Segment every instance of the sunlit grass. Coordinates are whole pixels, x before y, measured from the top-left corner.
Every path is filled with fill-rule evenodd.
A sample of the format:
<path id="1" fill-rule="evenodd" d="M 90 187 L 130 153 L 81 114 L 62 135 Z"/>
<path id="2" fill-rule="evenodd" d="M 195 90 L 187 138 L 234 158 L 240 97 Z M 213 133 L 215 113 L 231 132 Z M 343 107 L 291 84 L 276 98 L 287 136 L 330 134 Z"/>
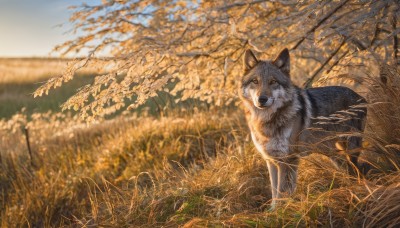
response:
<path id="1" fill-rule="evenodd" d="M 60 74 L 64 71 L 67 66 L 69 59 L 54 58 L 0 58 L 0 84 L 23 84 L 43 82 L 49 78 L 56 76 Z M 99 73 L 97 69 L 92 67 L 87 68 L 78 72 L 81 74 L 90 74 L 94 72 Z M 38 87 L 36 85 L 35 89 Z"/>
<path id="2" fill-rule="evenodd" d="M 19 115 L 6 122 L 1 122 L 1 193 L 1 217 L 3 226 L 17 225 L 30 226 L 92 225 L 97 226 L 177 226 L 181 225 L 214 226 L 319 226 L 355 226 L 363 224 L 392 224 L 397 222 L 392 217 L 398 214 L 392 210 L 395 206 L 390 199 L 397 194 L 398 172 L 388 175 L 382 173 L 363 180 L 350 176 L 343 171 L 335 169 L 328 159 L 317 154 L 303 159 L 300 165 L 299 184 L 295 194 L 275 211 L 268 211 L 270 196 L 268 175 L 265 163 L 252 146 L 242 113 L 234 110 L 214 110 L 208 111 L 170 114 L 161 118 L 125 116 L 88 126 L 77 119 L 63 115 L 43 114 L 34 116 L 29 123 L 24 115 Z M 29 127 L 33 156 L 31 165 L 22 128 L 25 124 Z M 376 207 L 387 208 L 383 215 L 393 216 L 389 219 L 376 211 Z"/>
<path id="3" fill-rule="evenodd" d="M 8 117 L 0 121 L 0 215 L 2 227 L 28 226 L 36 227 L 83 226 L 126 227 L 176 226 L 199 227 L 283 227 L 316 227 L 384 227 L 400 225 L 399 194 L 398 145 L 397 116 L 387 113 L 398 113 L 398 90 L 395 83 L 380 86 L 369 99 L 375 103 L 369 106 L 371 113 L 368 129 L 365 135 L 369 142 L 370 158 L 377 168 L 364 179 L 348 175 L 345 171 L 336 169 L 327 157 L 314 155 L 301 159 L 298 186 L 293 196 L 281 203 L 277 210 L 269 211 L 270 194 L 268 173 L 265 162 L 255 150 L 241 109 L 237 107 L 198 107 L 181 106 L 161 114 L 148 111 L 122 113 L 119 117 L 88 124 L 70 113 L 54 113 L 56 106 L 45 105 L 63 100 L 77 87 L 91 80 L 90 76 L 79 76 L 73 81 L 40 100 L 29 100 L 18 107 L 26 106 L 26 110 L 20 114 L 12 105 L 24 99 L 19 94 L 34 88 L 34 83 L 0 83 L 2 94 L 9 94 L 11 101 L 7 104 L 0 99 L 0 104 L 8 110 L 1 114 Z M 24 128 L 28 129 L 31 153 L 27 146 Z M 392 131 L 387 130 L 388 126 L 394 127 Z M 40 106 L 39 110 L 29 104 Z"/>
<path id="4" fill-rule="evenodd" d="M 23 83 L 21 84 L 43 81 L 50 77 L 55 75 L 60 74 L 67 65 L 67 60 L 58 59 L 35 58 L 0 58 L 0 84 L 14 84 Z"/>

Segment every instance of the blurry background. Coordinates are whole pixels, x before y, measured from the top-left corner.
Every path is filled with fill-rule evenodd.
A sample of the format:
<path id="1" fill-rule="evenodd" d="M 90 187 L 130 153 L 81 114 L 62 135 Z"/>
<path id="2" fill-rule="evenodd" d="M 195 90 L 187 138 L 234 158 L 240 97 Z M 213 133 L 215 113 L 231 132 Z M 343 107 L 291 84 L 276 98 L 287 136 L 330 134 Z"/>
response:
<path id="1" fill-rule="evenodd" d="M 87 77 L 77 77 L 77 79 L 56 91 L 51 92 L 52 96 L 47 96 L 37 99 L 33 99 L 32 93 L 47 79 L 61 74 L 65 69 L 69 60 L 59 58 L 58 53 L 52 52 L 53 48 L 57 45 L 81 35 L 82 34 L 72 32 L 73 24 L 68 21 L 72 13 L 68 6 L 82 4 L 81 0 L 0 0 L 0 119 L 4 118 L 8 118 L 23 108 L 26 112 L 31 113 L 35 111 L 44 112 L 51 110 L 56 111 L 60 110 L 59 106 L 75 93 L 78 88 L 92 81 Z M 94 70 L 90 69 L 79 73 L 87 75 Z M 72 53 L 66 56 L 70 58 L 79 56 Z M 101 1 L 89 1 L 90 5 Z M 87 54 L 83 52 L 78 55 L 81 56 Z"/>

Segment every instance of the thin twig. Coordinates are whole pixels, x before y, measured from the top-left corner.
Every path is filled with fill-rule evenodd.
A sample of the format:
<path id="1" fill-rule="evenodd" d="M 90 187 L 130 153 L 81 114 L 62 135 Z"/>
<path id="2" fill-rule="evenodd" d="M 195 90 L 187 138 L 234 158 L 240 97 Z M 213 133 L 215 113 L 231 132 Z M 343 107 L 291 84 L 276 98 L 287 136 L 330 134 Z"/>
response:
<path id="1" fill-rule="evenodd" d="M 28 127 L 25 127 L 24 130 L 26 141 L 27 146 L 29 155 L 30 157 L 31 166 L 33 166 L 33 159 L 32 152 L 30 144 L 29 136 Z"/>

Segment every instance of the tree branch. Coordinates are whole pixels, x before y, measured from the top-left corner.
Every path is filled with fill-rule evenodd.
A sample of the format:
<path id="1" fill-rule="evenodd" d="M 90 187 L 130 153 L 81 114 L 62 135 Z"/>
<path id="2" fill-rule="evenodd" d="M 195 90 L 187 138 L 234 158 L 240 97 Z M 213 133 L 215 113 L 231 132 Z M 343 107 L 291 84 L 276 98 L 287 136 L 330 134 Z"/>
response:
<path id="1" fill-rule="evenodd" d="M 336 50 L 332 53 L 331 54 L 324 62 L 314 73 L 303 85 L 304 88 L 309 88 L 312 84 L 316 78 L 317 76 L 329 62 L 338 52 L 342 47 L 345 44 L 346 40 L 345 38 L 340 44 Z"/>
<path id="2" fill-rule="evenodd" d="M 315 30 L 319 27 L 328 19 L 342 7 L 350 0 L 346 0 L 342 2 L 337 6 L 330 12 L 321 19 L 323 20 L 321 20 L 307 32 L 305 36 L 298 41 L 292 49 L 292 50 L 297 49 L 298 46 L 305 40 L 309 33 L 315 32 Z"/>

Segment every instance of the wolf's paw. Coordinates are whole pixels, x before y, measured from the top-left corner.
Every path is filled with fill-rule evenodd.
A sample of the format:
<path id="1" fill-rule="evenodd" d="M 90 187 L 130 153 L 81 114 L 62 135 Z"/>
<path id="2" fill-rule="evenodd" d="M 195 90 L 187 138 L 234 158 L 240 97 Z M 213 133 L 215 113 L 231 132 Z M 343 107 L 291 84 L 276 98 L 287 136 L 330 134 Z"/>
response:
<path id="1" fill-rule="evenodd" d="M 265 208 L 265 212 L 274 212 L 277 208 L 278 207 L 277 202 L 278 201 L 274 200 L 270 203 L 272 204 L 266 209 Z"/>
<path id="2" fill-rule="evenodd" d="M 265 212 L 272 212 L 276 211 L 277 207 L 276 205 L 271 205 L 270 207 L 265 210 Z"/>

